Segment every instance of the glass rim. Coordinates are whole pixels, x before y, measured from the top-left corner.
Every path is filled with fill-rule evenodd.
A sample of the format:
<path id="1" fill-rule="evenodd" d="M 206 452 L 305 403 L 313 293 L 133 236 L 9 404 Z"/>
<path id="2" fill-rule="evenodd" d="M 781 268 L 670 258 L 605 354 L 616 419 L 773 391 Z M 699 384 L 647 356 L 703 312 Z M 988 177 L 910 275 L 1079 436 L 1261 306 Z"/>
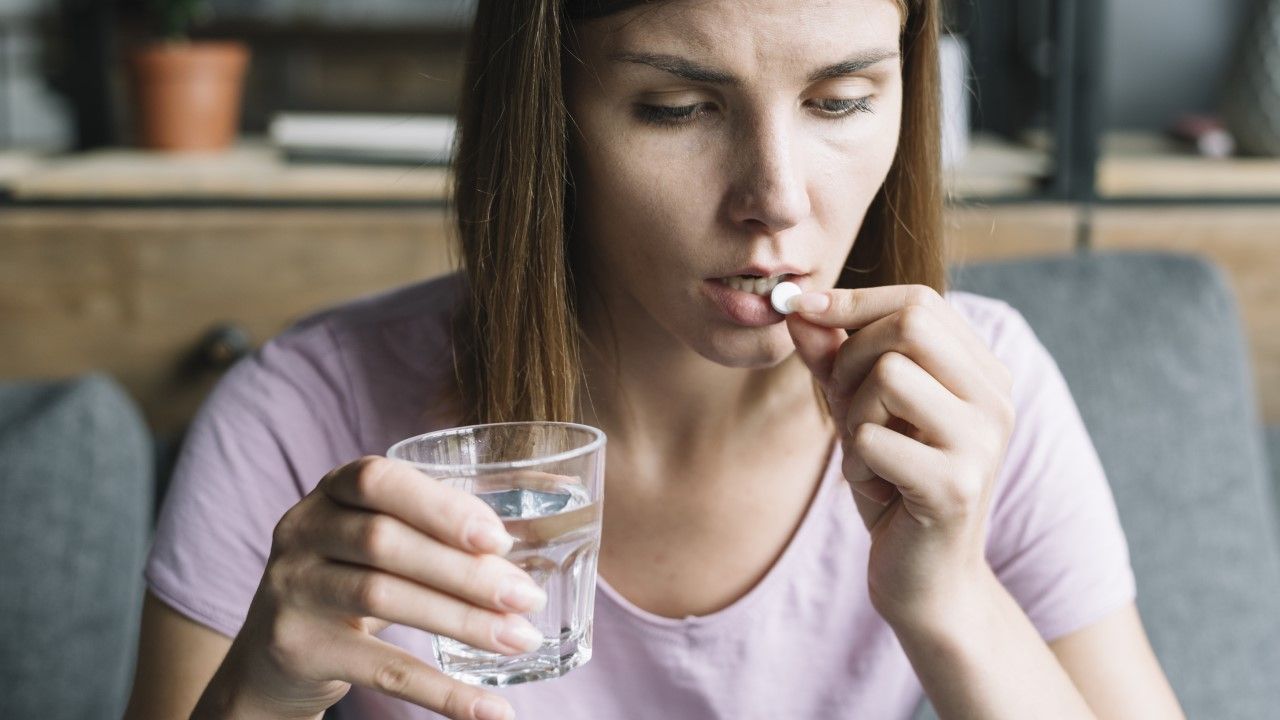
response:
<path id="1" fill-rule="evenodd" d="M 585 424 L 557 421 L 514 421 L 497 423 L 484 423 L 443 429 L 420 434 L 396 442 L 386 452 L 387 457 L 407 462 L 424 471 L 440 469 L 447 471 L 469 470 L 484 471 L 519 469 L 574 459 L 595 452 L 607 444 L 607 436 L 602 430 Z M 583 446 L 541 457 L 498 462 L 474 463 L 432 463 L 392 457 L 394 453 L 403 446 L 434 436 L 439 437 L 461 434 L 483 428 L 500 428 L 518 426 L 533 426 L 554 427 L 581 430 L 595 437 Z"/>

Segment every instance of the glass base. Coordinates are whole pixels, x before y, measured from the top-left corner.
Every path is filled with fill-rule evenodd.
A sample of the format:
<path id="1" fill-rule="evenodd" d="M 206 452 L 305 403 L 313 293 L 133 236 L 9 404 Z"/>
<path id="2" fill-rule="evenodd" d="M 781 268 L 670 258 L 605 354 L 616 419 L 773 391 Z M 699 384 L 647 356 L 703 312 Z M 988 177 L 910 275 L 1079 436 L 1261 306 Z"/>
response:
<path id="1" fill-rule="evenodd" d="M 480 650 L 448 638 L 435 637 L 433 643 L 437 661 L 444 674 L 465 683 L 481 686 L 500 687 L 560 677 L 589 661 L 592 655 L 589 630 L 576 638 L 555 639 L 544 643 L 543 647 L 533 652 L 514 656 Z"/>

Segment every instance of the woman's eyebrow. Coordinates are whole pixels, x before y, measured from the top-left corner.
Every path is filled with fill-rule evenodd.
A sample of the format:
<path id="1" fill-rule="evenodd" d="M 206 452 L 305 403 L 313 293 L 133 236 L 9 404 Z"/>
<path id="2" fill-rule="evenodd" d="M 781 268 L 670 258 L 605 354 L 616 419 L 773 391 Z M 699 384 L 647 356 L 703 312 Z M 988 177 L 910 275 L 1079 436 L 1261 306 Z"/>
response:
<path id="1" fill-rule="evenodd" d="M 877 49 L 863 52 L 837 63 L 819 69 L 810 75 L 807 80 L 810 83 L 851 75 L 863 71 L 869 67 L 885 60 L 899 58 L 899 52 L 895 49 Z"/>
<path id="2" fill-rule="evenodd" d="M 740 86 L 743 82 L 731 73 L 699 65 L 679 56 L 669 54 L 620 52 L 609 54 L 608 59 L 613 62 L 631 63 L 649 66 L 691 81 L 734 87 Z M 806 78 L 809 83 L 851 75 L 861 71 L 881 61 L 899 57 L 897 49 L 876 49 L 860 52 L 844 60 L 814 71 Z"/>

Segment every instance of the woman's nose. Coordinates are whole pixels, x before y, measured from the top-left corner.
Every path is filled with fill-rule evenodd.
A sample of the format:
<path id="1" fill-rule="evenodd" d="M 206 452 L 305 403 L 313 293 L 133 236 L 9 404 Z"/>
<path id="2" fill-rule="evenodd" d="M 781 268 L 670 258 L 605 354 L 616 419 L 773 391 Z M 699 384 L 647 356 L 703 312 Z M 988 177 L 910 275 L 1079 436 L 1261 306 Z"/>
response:
<path id="1" fill-rule="evenodd" d="M 763 227 L 766 232 L 775 233 L 798 225 L 811 210 L 802 166 L 797 157 L 791 132 L 782 118 L 772 118 L 740 136 L 732 162 L 735 167 L 735 180 L 729 205 L 731 218 L 735 224 L 751 224 Z"/>

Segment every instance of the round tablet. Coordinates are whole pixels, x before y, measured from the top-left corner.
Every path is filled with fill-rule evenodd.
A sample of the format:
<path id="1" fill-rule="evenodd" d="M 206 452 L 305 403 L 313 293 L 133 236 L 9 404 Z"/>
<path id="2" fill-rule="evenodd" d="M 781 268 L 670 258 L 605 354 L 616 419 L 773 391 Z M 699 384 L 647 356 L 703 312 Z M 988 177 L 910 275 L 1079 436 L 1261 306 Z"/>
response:
<path id="1" fill-rule="evenodd" d="M 788 305 L 791 299 L 803 293 L 802 289 L 794 283 L 784 281 L 775 286 L 771 293 L 770 298 L 771 303 L 774 309 L 778 312 L 785 315 L 792 312 Z"/>

